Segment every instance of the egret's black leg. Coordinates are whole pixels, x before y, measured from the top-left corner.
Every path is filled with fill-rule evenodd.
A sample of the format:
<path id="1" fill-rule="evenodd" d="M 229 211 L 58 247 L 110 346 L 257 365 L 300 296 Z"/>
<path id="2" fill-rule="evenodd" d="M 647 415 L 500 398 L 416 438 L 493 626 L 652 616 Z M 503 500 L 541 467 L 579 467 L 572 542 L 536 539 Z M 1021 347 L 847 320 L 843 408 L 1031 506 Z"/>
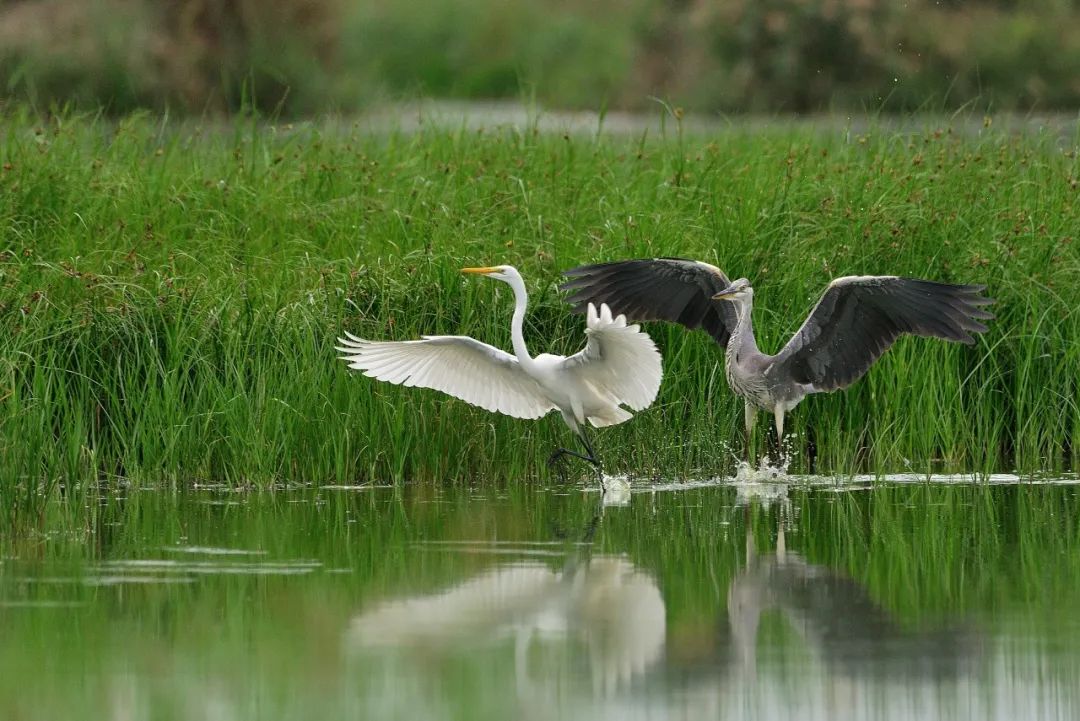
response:
<path id="1" fill-rule="evenodd" d="M 547 463 L 550 466 L 561 460 L 566 456 L 572 456 L 586 461 L 594 465 L 598 465 L 598 461 L 590 455 L 586 455 L 566 448 L 559 448 L 550 455 Z"/>
<path id="2" fill-rule="evenodd" d="M 593 450 L 583 429 L 579 429 L 578 433 L 578 437 L 587 453 L 587 456 L 579 456 L 591 463 L 598 468 L 600 467 L 600 461 L 596 458 L 596 454 Z"/>
<path id="3" fill-rule="evenodd" d="M 557 448 L 548 459 L 548 465 L 551 466 L 562 459 L 566 456 L 572 456 L 585 461 L 593 465 L 597 472 L 602 489 L 606 491 L 606 487 L 603 480 L 601 465 L 594 452 L 583 429 L 577 428 L 574 433 L 583 446 L 586 452 L 585 454 L 565 448 Z"/>
<path id="4" fill-rule="evenodd" d="M 561 483 L 565 483 L 568 481 L 564 460 L 567 450 L 560 447 L 550 455 L 547 461 L 547 465 L 549 469 L 555 468 Z"/>
<path id="5" fill-rule="evenodd" d="M 606 483 L 605 485 L 601 464 L 596 455 L 583 429 L 579 429 L 578 436 L 588 455 L 587 456 L 579 456 L 593 465 L 595 469 L 603 492 L 606 492 Z"/>
<path id="6" fill-rule="evenodd" d="M 559 478 L 562 483 L 567 483 L 566 467 L 564 461 L 566 456 L 573 456 L 591 462 L 592 460 L 577 452 L 564 448 L 558 448 L 549 457 L 547 463 L 549 468 L 557 466 Z"/>
<path id="7" fill-rule="evenodd" d="M 602 505 L 601 509 L 595 513 L 585 527 L 581 542 L 588 544 L 592 543 L 596 532 L 602 518 Z"/>
<path id="8" fill-rule="evenodd" d="M 558 448 L 549 456 L 548 465 L 551 465 L 566 456 L 572 456 L 588 462 L 599 469 L 601 463 L 597 458 L 588 440 L 583 431 L 579 429 L 575 434 L 582 444 L 586 451 L 585 454 L 565 448 Z"/>

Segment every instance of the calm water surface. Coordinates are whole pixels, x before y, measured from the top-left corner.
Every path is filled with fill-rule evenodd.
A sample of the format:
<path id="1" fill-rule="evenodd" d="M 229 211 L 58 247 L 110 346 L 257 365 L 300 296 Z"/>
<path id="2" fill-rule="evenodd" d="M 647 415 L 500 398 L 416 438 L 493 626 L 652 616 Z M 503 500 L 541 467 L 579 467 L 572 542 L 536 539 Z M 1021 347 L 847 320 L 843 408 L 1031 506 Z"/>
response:
<path id="1" fill-rule="evenodd" d="M 454 489 L 343 487 L 251 494 L 208 488 L 182 494 L 143 490 L 105 498 L 76 526 L 50 514 L 31 537 L 0 539 L 0 719 L 740 719 L 1080 719 L 1080 499 L 1075 478 L 1028 483 L 1003 475 L 980 485 L 958 476 L 932 482 L 802 479 L 790 483 L 700 483 L 636 485 L 620 505 L 602 507 L 592 490 L 508 483 Z"/>

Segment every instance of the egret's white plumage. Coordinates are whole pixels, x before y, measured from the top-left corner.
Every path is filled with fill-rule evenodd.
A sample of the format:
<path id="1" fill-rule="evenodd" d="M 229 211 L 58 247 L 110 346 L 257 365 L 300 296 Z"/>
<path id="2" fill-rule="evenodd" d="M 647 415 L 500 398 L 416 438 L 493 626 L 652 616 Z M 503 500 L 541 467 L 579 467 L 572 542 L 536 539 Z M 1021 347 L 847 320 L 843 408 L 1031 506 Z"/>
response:
<path id="1" fill-rule="evenodd" d="M 364 375 L 395 384 L 435 389 L 485 409 L 519 418 L 536 419 L 556 408 L 590 453 L 586 460 L 596 462 L 581 428 L 587 422 L 599 428 L 624 422 L 633 416 L 624 406 L 636 411 L 645 409 L 656 399 L 662 376 L 661 357 L 651 338 L 636 325 L 628 325 L 623 315 L 613 316 L 607 304 L 588 305 L 586 321 L 587 344 L 580 352 L 568 357 L 546 354 L 533 357 L 528 353 L 522 330 L 528 295 L 519 272 L 511 266 L 463 269 L 468 273 L 482 274 L 508 283 L 515 293 L 515 309 L 512 321 L 513 355 L 467 336 L 424 336 L 421 340 L 398 342 L 369 341 L 347 333 L 337 348 L 351 369 L 363 371 Z"/>
<path id="2" fill-rule="evenodd" d="M 660 356 L 650 336 L 640 331 L 639 325 L 628 325 L 624 315 L 613 317 L 607 304 L 601 304 L 598 311 L 595 305 L 589 303 L 586 320 L 587 344 L 582 351 L 564 360 L 563 367 L 565 371 L 578 374 L 582 379 L 608 391 L 614 397 L 634 410 L 644 410 L 654 401 L 658 391 L 662 373 Z M 594 421 L 594 425 L 611 425 Z"/>
<path id="3" fill-rule="evenodd" d="M 545 397 L 540 384 L 523 371 L 519 362 L 513 355 L 467 336 L 422 336 L 421 340 L 397 342 L 367 341 L 346 332 L 346 338 L 338 340 L 350 368 L 363 371 L 366 376 L 408 387 L 417 386 L 441 391 L 484 409 L 523 419 L 534 419 L 544 416 L 556 406 Z"/>

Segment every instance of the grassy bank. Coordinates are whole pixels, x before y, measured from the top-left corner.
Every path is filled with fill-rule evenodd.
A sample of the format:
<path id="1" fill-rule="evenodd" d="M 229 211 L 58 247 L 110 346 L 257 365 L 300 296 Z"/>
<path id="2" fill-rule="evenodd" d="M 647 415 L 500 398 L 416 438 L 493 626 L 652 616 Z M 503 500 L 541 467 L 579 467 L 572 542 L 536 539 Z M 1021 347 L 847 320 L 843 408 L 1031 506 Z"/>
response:
<path id="1" fill-rule="evenodd" d="M 372 136 L 344 126 L 195 128 L 138 117 L 116 124 L 75 117 L 42 122 L 16 114 L 4 117 L 0 169 L 0 479 L 5 509 L 65 484 L 112 480 L 251 483 L 416 478 L 516 477 L 542 471 L 542 458 L 566 436 L 557 418 L 531 423 L 496 417 L 431 392 L 377 384 L 347 372 L 331 348 L 341 328 L 366 337 L 406 339 L 422 334 L 466 334 L 508 346 L 510 297 L 503 286 L 458 275 L 462 264 L 513 263 L 522 270 L 534 298 L 526 329 L 534 352 L 576 350 L 582 342 L 581 320 L 568 314 L 555 288 L 561 270 L 585 261 L 664 254 L 704 258 L 755 282 L 760 343 L 773 351 L 795 330 L 830 277 L 858 273 L 895 273 L 988 284 L 998 318 L 974 348 L 907 339 L 848 392 L 811 398 L 790 417 L 804 468 L 812 455 L 819 470 L 927 468 L 1055 468 L 1075 462 L 1080 449 L 1080 251 L 1077 242 L 1080 167 L 1075 140 L 988 132 L 967 138 L 935 126 L 913 134 L 731 129 L 710 137 L 624 137 L 559 136 L 509 130 Z M 599 434 L 598 448 L 611 469 L 681 473 L 729 468 L 741 425 L 741 407 L 724 384 L 717 351 L 708 338 L 657 325 L 650 330 L 664 351 L 666 378 L 657 404 L 632 422 Z"/>

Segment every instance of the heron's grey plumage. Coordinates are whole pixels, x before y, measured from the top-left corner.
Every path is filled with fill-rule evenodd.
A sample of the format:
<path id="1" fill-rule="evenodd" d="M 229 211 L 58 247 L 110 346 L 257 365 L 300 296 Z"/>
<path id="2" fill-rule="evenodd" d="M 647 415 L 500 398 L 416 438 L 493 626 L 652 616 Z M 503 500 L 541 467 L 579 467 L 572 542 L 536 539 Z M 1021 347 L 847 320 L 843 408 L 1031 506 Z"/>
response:
<path id="1" fill-rule="evenodd" d="M 988 327 L 979 321 L 992 319 L 993 315 L 981 308 L 993 301 L 980 294 L 986 287 L 979 285 L 953 285 L 918 279 L 890 276 L 857 276 L 835 279 L 829 286 L 802 326 L 775 358 L 783 375 L 798 383 L 811 384 L 816 391 L 828 391 L 847 387 L 867 372 L 870 366 L 904 333 L 970 344 L 975 343 L 971 333 L 985 332 Z"/>
<path id="2" fill-rule="evenodd" d="M 589 303 L 613 302 L 622 314 L 637 321 L 662 320 L 678 323 L 690 329 L 704 329 L 724 348 L 736 321 L 735 310 L 729 302 L 712 300 L 712 296 L 729 286 L 730 281 L 720 269 L 707 263 L 677 258 L 661 258 L 623 261 L 584 266 L 563 272 L 571 279 L 560 288 L 572 292 L 567 301 L 574 305 L 575 312 L 583 313 Z"/>
<path id="3" fill-rule="evenodd" d="M 568 299 L 578 313 L 590 303 L 607 303 L 614 313 L 625 314 L 630 321 L 665 320 L 705 330 L 725 349 L 727 379 L 733 391 L 747 401 L 747 432 L 753 420 L 752 408 L 774 412 L 778 436 L 782 435 L 784 414 L 809 394 L 846 388 L 864 375 L 875 361 L 904 333 L 970 344 L 974 342 L 973 334 L 988 330 L 983 322 L 994 316 L 982 308 L 994 301 L 982 295 L 984 285 L 955 285 L 899 276 L 850 276 L 833 280 L 801 327 L 779 353 L 771 356 L 758 350 L 751 320 L 753 290 L 746 278 L 730 283 L 723 272 L 709 264 L 674 257 L 621 261 L 583 266 L 564 272 L 570 279 L 561 288 L 572 292 Z"/>

